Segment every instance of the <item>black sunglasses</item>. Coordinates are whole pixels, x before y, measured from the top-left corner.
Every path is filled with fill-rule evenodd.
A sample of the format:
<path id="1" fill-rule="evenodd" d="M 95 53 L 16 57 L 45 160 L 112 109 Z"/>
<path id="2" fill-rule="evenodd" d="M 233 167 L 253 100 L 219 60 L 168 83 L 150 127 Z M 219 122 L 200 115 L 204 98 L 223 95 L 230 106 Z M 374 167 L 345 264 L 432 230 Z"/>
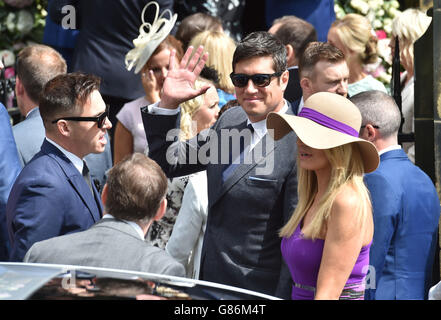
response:
<path id="1" fill-rule="evenodd" d="M 243 74 L 238 74 L 232 73 L 231 72 L 230 77 L 234 86 L 237 87 L 241 88 L 247 86 L 249 80 L 251 79 L 254 85 L 258 86 L 259 87 L 265 87 L 269 85 L 272 77 L 279 77 L 284 73 L 282 72 L 275 72 L 277 73 L 269 74 L 255 74 L 251 75 Z"/>
<path id="2" fill-rule="evenodd" d="M 104 126 L 107 116 L 108 118 L 109 112 L 109 108 L 107 105 L 106 110 L 106 111 L 100 115 L 96 117 L 63 117 L 52 121 L 53 124 L 58 122 L 59 120 L 78 121 L 90 121 L 97 122 L 97 124 L 98 128 L 102 128 Z"/>

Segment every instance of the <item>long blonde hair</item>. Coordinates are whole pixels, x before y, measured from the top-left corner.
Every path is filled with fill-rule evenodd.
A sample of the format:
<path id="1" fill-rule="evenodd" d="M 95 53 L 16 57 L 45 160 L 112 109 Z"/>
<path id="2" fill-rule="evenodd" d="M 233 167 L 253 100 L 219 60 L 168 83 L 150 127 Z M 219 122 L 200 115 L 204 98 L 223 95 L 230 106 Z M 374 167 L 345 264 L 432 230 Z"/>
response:
<path id="1" fill-rule="evenodd" d="M 230 77 L 230 73 L 232 73 L 232 65 L 233 55 L 236 48 L 236 45 L 233 39 L 226 34 L 222 32 L 207 30 L 198 34 L 191 40 L 190 45 L 196 48 L 203 44 L 204 50 L 209 53 L 208 59 L 206 65 L 217 70 L 219 77 L 219 88 L 228 93 L 234 93 L 234 86 L 231 81 Z"/>
<path id="2" fill-rule="evenodd" d="M 413 46 L 415 41 L 417 40 L 425 33 L 431 22 L 432 18 L 428 16 L 424 13 L 418 9 L 413 8 L 409 8 L 402 12 L 397 16 L 394 19 L 392 23 L 392 35 L 398 38 L 400 42 L 399 44 L 401 53 L 405 56 L 408 61 L 413 65 L 414 55 L 414 50 Z"/>
<path id="3" fill-rule="evenodd" d="M 303 231 L 304 235 L 308 238 L 315 239 L 319 237 L 320 233 L 326 229 L 327 220 L 329 219 L 333 203 L 337 195 L 341 192 L 343 188 L 349 185 L 356 191 L 360 198 L 359 205 L 354 213 L 358 225 L 363 225 L 372 209 L 368 190 L 363 182 L 364 168 L 358 144 L 352 143 L 329 149 L 324 150 L 326 156 L 332 167 L 330 181 L 326 191 L 319 203 L 318 208 L 311 222 Z M 290 237 L 303 219 L 314 200 L 317 190 L 317 179 L 314 171 L 303 169 L 298 166 L 298 190 L 299 202 L 293 214 L 290 219 L 280 232 L 280 237 Z"/>

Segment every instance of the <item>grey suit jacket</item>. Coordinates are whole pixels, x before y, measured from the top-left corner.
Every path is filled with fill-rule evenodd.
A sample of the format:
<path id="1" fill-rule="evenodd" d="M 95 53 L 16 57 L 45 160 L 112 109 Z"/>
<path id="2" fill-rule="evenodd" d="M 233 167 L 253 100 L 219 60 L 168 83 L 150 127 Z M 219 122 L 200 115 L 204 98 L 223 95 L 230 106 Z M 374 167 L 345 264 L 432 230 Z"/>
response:
<path id="1" fill-rule="evenodd" d="M 45 136 L 45 129 L 38 107 L 33 109 L 23 121 L 13 126 L 13 133 L 22 166 L 24 166 L 39 152 Z M 108 134 L 106 134 L 108 142 L 103 153 L 97 154 L 90 154 L 85 157 L 85 160 L 90 171 L 91 178 L 99 181 L 102 189 L 106 181 L 106 171 L 112 167 L 112 163 L 110 143 Z"/>
<path id="2" fill-rule="evenodd" d="M 293 212 L 297 203 L 296 145 L 294 133 L 290 133 L 280 140 L 274 142 L 267 133 L 253 150 L 261 148 L 262 152 L 255 154 L 252 162 L 238 165 L 233 173 L 222 183 L 222 173 L 227 165 L 212 161 L 205 165 L 200 157 L 192 157 L 191 152 L 197 152 L 199 156 L 217 151 L 218 159 L 211 159 L 220 161 L 225 149 L 222 131 L 229 132 L 235 129 L 239 131 L 247 127 L 247 115 L 241 107 L 235 107 L 224 113 L 218 120 L 212 130 L 213 135 L 206 138 L 199 135 L 190 142 L 172 144 L 166 137 L 169 130 L 177 126 L 178 116 L 168 116 L 149 114 L 146 108 L 142 110 L 143 119 L 150 150 L 149 155 L 161 166 L 168 176 L 179 176 L 206 169 L 207 173 L 209 207 L 207 224 L 201 256 L 200 279 L 239 287 L 289 299 L 291 288 L 291 278 L 281 256 L 279 230 L 287 221 Z M 176 163 L 170 162 L 174 157 L 187 153 L 187 163 Z M 264 167 L 273 168 L 272 172 L 261 173 Z M 288 110 L 292 114 L 291 105 Z"/>
<path id="3" fill-rule="evenodd" d="M 45 240 L 34 244 L 25 255 L 24 262 L 39 263 L 65 264 L 107 268 L 111 268 L 185 277 L 185 268 L 164 251 L 151 245 L 141 239 L 134 228 L 127 223 L 123 221 L 111 218 L 101 219 L 88 230 Z"/>

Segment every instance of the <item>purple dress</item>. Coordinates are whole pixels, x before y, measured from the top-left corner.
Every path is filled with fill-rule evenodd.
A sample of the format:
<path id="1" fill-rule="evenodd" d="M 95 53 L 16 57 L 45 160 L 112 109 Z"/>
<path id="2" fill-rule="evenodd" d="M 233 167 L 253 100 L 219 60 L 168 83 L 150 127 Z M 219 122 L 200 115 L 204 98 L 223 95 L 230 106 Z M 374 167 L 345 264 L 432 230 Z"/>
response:
<path id="1" fill-rule="evenodd" d="M 281 244 L 281 249 L 283 257 L 290 271 L 293 281 L 291 298 L 294 300 L 310 300 L 314 299 L 315 291 L 324 245 L 324 240 L 320 239 L 313 240 L 304 238 L 300 228 L 300 222 L 293 234 L 288 238 L 283 238 Z M 353 299 L 364 300 L 365 278 L 368 270 L 369 262 L 369 254 L 371 243 L 366 246 L 362 247 L 358 258 L 339 299 Z"/>

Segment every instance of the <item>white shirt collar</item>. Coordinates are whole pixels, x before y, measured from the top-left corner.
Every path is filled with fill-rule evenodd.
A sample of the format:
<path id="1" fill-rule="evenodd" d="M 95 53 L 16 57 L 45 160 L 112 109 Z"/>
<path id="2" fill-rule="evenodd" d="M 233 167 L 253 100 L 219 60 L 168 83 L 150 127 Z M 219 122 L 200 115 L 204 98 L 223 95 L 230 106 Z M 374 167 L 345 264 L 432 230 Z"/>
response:
<path id="1" fill-rule="evenodd" d="M 389 151 L 402 149 L 400 145 L 393 145 L 391 146 L 390 146 L 378 152 L 380 156 L 385 153 Z"/>
<path id="2" fill-rule="evenodd" d="M 130 221 L 124 220 L 120 219 L 124 222 L 128 224 L 135 230 L 142 240 L 145 240 L 145 236 L 143 231 L 141 227 L 136 223 L 132 221 Z M 115 219 L 113 216 L 107 213 L 101 218 L 104 219 Z"/>
<path id="3" fill-rule="evenodd" d="M 266 119 L 256 122 L 252 123 L 248 117 L 247 121 L 247 125 L 251 124 L 255 132 L 259 138 L 260 139 L 267 133 L 266 120 Z M 284 106 L 276 113 L 282 114 L 286 113 L 288 109 L 288 105 L 285 99 L 284 102 Z"/>
<path id="4" fill-rule="evenodd" d="M 72 153 L 68 151 L 47 137 L 46 136 L 46 140 L 52 144 L 60 150 L 73 164 L 78 170 L 80 173 L 81 174 L 82 174 L 83 166 L 83 160 L 78 157 Z"/>
<path id="5" fill-rule="evenodd" d="M 302 96 L 300 101 L 298 109 L 298 113 L 296 114 L 299 114 L 301 110 L 304 106 L 304 101 L 303 96 Z"/>

